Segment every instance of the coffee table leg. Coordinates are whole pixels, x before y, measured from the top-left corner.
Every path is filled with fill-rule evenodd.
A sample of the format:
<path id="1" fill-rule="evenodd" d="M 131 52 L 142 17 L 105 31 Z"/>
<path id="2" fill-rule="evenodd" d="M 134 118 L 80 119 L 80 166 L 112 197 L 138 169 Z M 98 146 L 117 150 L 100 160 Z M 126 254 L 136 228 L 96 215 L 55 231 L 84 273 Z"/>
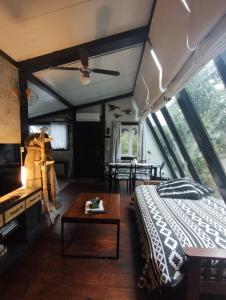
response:
<path id="1" fill-rule="evenodd" d="M 116 257 L 118 260 L 119 256 L 119 251 L 120 237 L 120 224 L 121 223 L 117 224 L 117 240 L 116 253 Z"/>
<path id="2" fill-rule="evenodd" d="M 61 221 L 61 255 L 64 256 L 64 223 L 65 222 Z"/>

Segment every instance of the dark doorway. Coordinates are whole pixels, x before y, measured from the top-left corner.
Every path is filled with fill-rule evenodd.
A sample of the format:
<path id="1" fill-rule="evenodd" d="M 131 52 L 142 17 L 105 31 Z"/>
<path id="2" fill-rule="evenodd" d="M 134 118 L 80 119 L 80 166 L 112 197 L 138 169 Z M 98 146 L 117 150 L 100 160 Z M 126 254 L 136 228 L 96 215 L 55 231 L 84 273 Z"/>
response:
<path id="1" fill-rule="evenodd" d="M 102 122 L 77 122 L 75 129 L 75 164 L 74 168 L 75 172 L 75 176 L 78 178 L 83 177 L 102 177 L 104 168 L 104 135 L 103 126 Z"/>

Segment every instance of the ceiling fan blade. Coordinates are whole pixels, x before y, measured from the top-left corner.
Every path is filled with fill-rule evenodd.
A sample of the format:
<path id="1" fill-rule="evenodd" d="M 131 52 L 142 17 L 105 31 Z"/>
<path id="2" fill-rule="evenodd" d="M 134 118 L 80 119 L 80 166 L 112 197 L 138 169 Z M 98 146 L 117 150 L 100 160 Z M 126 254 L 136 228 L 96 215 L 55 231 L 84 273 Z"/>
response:
<path id="1" fill-rule="evenodd" d="M 80 72 L 80 68 L 74 67 L 51 67 L 48 69 L 59 70 L 65 70 L 74 71 L 74 70 L 78 71 L 79 70 Z"/>
<path id="2" fill-rule="evenodd" d="M 120 74 L 120 72 L 111 70 L 99 69 L 94 68 L 89 70 L 93 71 L 91 72 L 97 73 L 109 75 L 115 76 L 119 76 Z"/>
<path id="3" fill-rule="evenodd" d="M 79 48 L 79 54 L 82 65 L 84 68 L 88 68 L 88 60 L 89 56 L 88 51 L 84 48 Z"/>

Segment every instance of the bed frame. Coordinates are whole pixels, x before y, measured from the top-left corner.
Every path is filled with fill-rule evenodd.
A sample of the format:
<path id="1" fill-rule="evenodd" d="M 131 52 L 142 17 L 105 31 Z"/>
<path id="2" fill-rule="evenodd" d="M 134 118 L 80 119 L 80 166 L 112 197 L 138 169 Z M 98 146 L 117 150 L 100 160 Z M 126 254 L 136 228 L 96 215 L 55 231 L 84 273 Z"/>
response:
<path id="1" fill-rule="evenodd" d="M 180 296 L 180 299 L 191 300 L 199 300 L 201 294 L 222 296 L 226 296 L 226 249 L 222 249 L 185 247 L 183 249 L 187 258 L 185 277 L 183 281 L 179 286 L 175 286 L 174 293 L 175 294 Z M 134 206 L 135 199 L 135 195 L 132 195 L 130 205 Z M 218 261 L 217 265 L 213 266 L 212 261 Z M 205 267 L 203 267 L 203 261 L 205 261 Z M 139 222 L 139 223 L 143 228 L 143 224 Z M 172 289 L 168 287 L 167 289 Z M 213 274 L 213 270 L 214 272 L 214 277 Z"/>
<path id="2" fill-rule="evenodd" d="M 222 295 L 220 296 L 226 295 L 226 281 L 223 275 L 224 270 L 225 272 L 226 260 L 226 249 L 217 249 L 195 248 L 184 248 L 185 253 L 188 259 L 187 271 L 186 282 L 186 300 L 199 300 L 199 295 L 203 294 Z M 214 269 L 211 265 L 211 260 L 219 260 L 218 266 L 214 268 L 216 272 L 215 281 L 211 277 L 211 269 Z M 204 272 L 202 275 L 202 279 L 200 279 L 201 269 L 201 263 L 204 258 L 206 260 Z"/>

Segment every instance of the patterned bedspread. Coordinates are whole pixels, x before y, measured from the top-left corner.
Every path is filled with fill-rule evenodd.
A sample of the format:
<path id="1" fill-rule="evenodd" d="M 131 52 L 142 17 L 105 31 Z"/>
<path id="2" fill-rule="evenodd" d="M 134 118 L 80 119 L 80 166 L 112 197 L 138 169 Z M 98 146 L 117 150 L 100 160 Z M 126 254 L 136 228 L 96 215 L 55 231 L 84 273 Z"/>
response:
<path id="1" fill-rule="evenodd" d="M 210 197 L 203 198 L 200 200 L 192 200 L 165 198 L 159 197 L 155 186 L 143 185 L 136 188 L 135 195 L 135 204 L 142 246 L 143 255 L 146 263 L 143 269 L 143 274 L 141 282 L 151 290 L 164 286 L 175 286 L 182 280 L 184 272 L 185 263 L 186 263 L 183 247 L 222 248 L 226 249 L 226 206 L 223 200 Z"/>

